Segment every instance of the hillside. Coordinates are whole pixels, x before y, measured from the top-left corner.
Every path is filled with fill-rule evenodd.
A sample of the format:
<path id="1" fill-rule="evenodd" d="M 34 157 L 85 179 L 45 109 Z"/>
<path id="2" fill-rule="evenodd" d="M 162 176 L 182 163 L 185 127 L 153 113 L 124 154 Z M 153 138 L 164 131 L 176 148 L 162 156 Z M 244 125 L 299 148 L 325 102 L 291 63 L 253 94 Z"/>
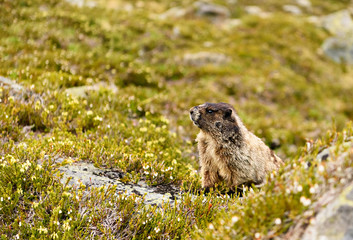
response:
<path id="1" fill-rule="evenodd" d="M 128 1 L 122 0 L 73 1 L 5 0 L 0 2 L 0 232 L 2 239 L 70 239 L 75 238 L 130 239 L 247 238 L 300 238 L 309 222 L 331 201 L 322 201 L 323 196 L 337 196 L 352 183 L 352 152 L 353 84 L 352 51 L 353 21 L 351 17 L 352 2 L 345 0 L 228 1 L 224 0 L 206 2 L 185 0 Z M 242 199 L 225 194 L 224 185 L 207 195 L 201 194 L 195 138 L 198 130 L 189 119 L 189 108 L 205 102 L 227 102 L 233 105 L 248 128 L 266 142 L 287 163 L 277 176 L 268 176 L 274 180 L 262 189 L 246 193 Z M 98 177 L 78 177 L 77 169 L 70 175 L 66 169 L 82 165 Z M 160 195 L 172 191 L 171 196 L 158 201 L 155 188 Z M 142 196 L 141 186 L 151 192 Z M 108 185 L 117 181 L 117 186 Z"/>

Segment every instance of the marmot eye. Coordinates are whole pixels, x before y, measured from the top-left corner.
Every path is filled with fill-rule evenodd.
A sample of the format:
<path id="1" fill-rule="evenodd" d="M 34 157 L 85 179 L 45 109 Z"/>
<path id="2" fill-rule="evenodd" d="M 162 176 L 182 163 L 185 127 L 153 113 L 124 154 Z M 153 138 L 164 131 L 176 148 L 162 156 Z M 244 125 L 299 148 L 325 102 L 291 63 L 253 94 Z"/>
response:
<path id="1" fill-rule="evenodd" d="M 208 108 L 207 113 L 213 113 L 214 111 L 210 109 L 209 110 Z"/>

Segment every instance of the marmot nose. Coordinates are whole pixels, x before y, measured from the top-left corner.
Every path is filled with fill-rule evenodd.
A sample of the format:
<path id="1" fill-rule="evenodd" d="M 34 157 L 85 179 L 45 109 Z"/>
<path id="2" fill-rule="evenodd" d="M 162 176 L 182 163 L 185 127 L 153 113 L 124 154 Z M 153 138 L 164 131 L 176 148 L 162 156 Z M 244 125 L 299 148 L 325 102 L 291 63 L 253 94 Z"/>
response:
<path id="1" fill-rule="evenodd" d="M 194 111 L 196 107 L 192 107 L 190 110 L 190 115 L 191 115 L 196 111 Z"/>

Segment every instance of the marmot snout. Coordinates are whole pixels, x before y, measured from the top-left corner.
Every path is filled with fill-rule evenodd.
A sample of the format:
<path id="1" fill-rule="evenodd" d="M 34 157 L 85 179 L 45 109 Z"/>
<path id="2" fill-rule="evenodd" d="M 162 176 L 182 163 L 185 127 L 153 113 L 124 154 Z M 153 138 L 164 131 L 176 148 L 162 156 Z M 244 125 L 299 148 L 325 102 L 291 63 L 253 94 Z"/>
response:
<path id="1" fill-rule="evenodd" d="M 257 137 L 249 131 L 243 124 L 233 107 L 226 103 L 207 103 L 190 108 L 190 117 L 193 122 L 201 130 L 197 137 L 198 147 L 200 158 L 200 163 L 203 188 L 213 187 L 219 181 L 224 180 L 231 189 L 243 184 L 247 185 L 254 184 L 259 185 L 263 183 L 268 173 L 275 171 L 283 164 L 282 160 L 278 157 Z"/>

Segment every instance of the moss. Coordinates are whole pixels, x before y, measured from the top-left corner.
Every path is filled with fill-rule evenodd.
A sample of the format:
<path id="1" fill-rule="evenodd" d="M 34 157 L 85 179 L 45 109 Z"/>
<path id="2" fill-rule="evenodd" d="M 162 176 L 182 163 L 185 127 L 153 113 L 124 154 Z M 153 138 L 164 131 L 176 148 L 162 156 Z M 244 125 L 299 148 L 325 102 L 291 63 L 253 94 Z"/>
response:
<path id="1" fill-rule="evenodd" d="M 253 236 L 256 231 L 266 237 L 273 228 L 276 235 L 283 234 L 308 207 L 300 203 L 302 195 L 313 203 L 318 195 L 310 194 L 310 187 L 327 182 L 332 173 L 316 175 L 318 164 L 314 158 L 319 150 L 330 144 L 340 145 L 333 139 L 348 140 L 338 133 L 353 116 L 352 101 L 352 72 L 326 59 L 318 50 L 329 33 L 307 22 L 306 15 L 324 15 L 348 6 L 348 1 L 312 1 L 313 8 L 304 10 L 304 17 L 295 17 L 283 11 L 282 5 L 288 2 L 268 1 L 247 2 L 214 1 L 229 8 L 232 16 L 240 20 L 242 24 L 230 30 L 219 23 L 188 13 L 185 17 L 163 19 L 158 16 L 173 7 L 189 8 L 193 1 L 119 1 L 100 0 L 94 8 L 73 6 L 65 1 L 18 0 L 1 2 L 0 11 L 0 75 L 16 81 L 24 87 L 23 93 L 14 92 L 7 86 L 0 86 L 0 153 L 1 157 L 0 178 L 0 208 L 2 237 L 34 239 L 41 238 L 82 238 L 94 235 L 98 238 L 181 238 L 223 236 L 227 233 L 246 237 Z M 188 109 L 196 104 L 221 101 L 232 103 L 247 126 L 269 145 L 274 142 L 279 143 L 276 152 L 288 161 L 287 167 L 293 176 L 287 177 L 284 170 L 263 191 L 250 194 L 242 206 L 237 198 L 221 194 L 226 190 L 223 185 L 205 197 L 195 191 L 200 188 L 195 138 L 197 131 L 189 119 Z M 62 164 L 68 164 L 72 161 L 89 161 L 100 167 L 115 168 L 126 173 L 123 181 L 132 183 L 143 180 L 152 186 L 171 184 L 178 186 L 184 191 L 182 200 L 174 205 L 147 208 L 139 196 L 115 195 L 114 188 L 87 189 L 82 186 L 71 187 L 60 182 L 61 176 L 56 169 L 61 165 L 54 160 L 59 157 L 65 160 Z M 228 59 L 226 64 L 189 65 L 184 59 L 188 53 L 210 52 L 222 54 Z M 254 4 L 271 13 L 269 18 L 246 15 L 245 7 Z M 300 148 L 309 140 L 324 136 L 333 125 L 337 128 L 327 139 L 316 142 L 315 147 L 309 152 Z M 69 95 L 71 87 L 90 86 L 85 94 L 79 96 Z M 301 193 L 285 193 L 285 187 L 293 185 L 296 180 L 303 188 Z M 221 219 L 234 219 L 244 215 L 244 224 L 226 225 Z M 309 169 L 301 169 L 301 164 L 309 160 L 313 162 Z M 275 218 L 280 218 L 283 225 L 272 225 Z M 272 209 L 255 215 L 255 209 Z M 351 126 L 345 129 L 347 137 L 351 135 Z M 349 160 L 341 166 L 347 168 Z"/>

